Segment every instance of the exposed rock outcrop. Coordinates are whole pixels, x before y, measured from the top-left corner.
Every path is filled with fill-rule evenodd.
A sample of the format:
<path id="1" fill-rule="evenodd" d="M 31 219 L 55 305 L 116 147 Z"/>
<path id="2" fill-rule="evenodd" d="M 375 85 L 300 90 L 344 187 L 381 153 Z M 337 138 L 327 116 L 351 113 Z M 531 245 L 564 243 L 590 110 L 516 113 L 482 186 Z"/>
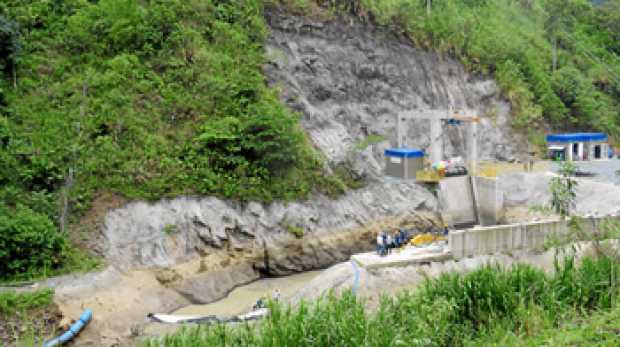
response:
<path id="1" fill-rule="evenodd" d="M 264 70 L 272 85 L 281 88 L 283 102 L 303 115 L 301 123 L 315 143 L 332 163 L 348 163 L 360 177 L 379 178 L 382 174 L 384 148 L 397 145 L 396 116 L 401 111 L 428 109 L 473 109 L 484 117 L 479 128 L 478 146 L 480 159 L 512 159 L 516 157 L 517 143 L 509 125 L 510 107 L 501 97 L 495 81 L 467 73 L 461 64 L 453 59 L 415 48 L 404 38 L 388 30 L 347 18 L 318 23 L 306 18 L 296 17 L 273 10 L 266 15 L 272 32 L 266 46 L 269 61 Z M 402 125 L 407 145 L 427 149 L 430 142 L 428 120 L 405 121 Z M 444 149 L 447 156 L 466 155 L 466 125 L 454 126 L 445 125 Z M 386 140 L 364 149 L 359 146 L 371 134 L 382 136 Z"/>
<path id="2" fill-rule="evenodd" d="M 276 275 L 325 266 L 346 259 L 353 252 L 368 249 L 372 240 L 367 235 L 361 237 L 356 233 L 346 234 L 336 242 L 328 241 L 336 232 L 359 228 L 376 221 L 392 217 L 416 216 L 422 211 L 432 212 L 437 210 L 437 199 L 425 188 L 412 182 L 374 183 L 363 189 L 352 191 L 335 200 L 320 196 L 306 202 L 275 203 L 268 205 L 227 201 L 211 197 L 203 198 L 184 197 L 151 204 L 144 202 L 134 202 L 108 213 L 105 219 L 104 232 L 107 241 L 106 256 L 111 263 L 122 269 L 170 266 L 197 257 L 223 251 L 256 260 L 258 268 L 265 266 L 261 262 L 267 252 L 269 256 L 269 267 L 262 270 Z M 304 232 L 303 238 L 299 240 L 291 231 L 293 227 Z"/>
<path id="3" fill-rule="evenodd" d="M 244 284 L 257 280 L 259 275 L 250 264 L 240 264 L 224 268 L 223 270 L 210 271 L 196 274 L 186 279 L 177 287 L 177 291 L 192 303 L 208 303 L 225 296 L 229 291 L 238 286 Z"/>

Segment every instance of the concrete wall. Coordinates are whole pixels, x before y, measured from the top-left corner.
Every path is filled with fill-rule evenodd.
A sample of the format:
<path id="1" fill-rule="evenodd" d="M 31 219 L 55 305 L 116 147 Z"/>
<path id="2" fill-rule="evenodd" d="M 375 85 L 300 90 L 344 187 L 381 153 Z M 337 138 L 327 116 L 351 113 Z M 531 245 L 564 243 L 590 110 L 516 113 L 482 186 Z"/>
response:
<path id="1" fill-rule="evenodd" d="M 541 250 L 545 247 L 545 242 L 550 235 L 559 235 L 567 233 L 570 229 L 567 221 L 555 220 L 533 222 L 518 224 L 503 225 L 486 227 L 477 227 L 465 230 L 450 232 L 448 239 L 449 247 L 452 254 L 455 259 L 459 259 L 467 257 L 505 252 L 509 252 L 513 250 Z M 607 223 L 610 219 L 620 221 L 620 216 L 614 217 L 582 218 L 579 223 L 583 231 L 590 233 L 594 231 L 602 224 Z"/>
<path id="2" fill-rule="evenodd" d="M 474 177 L 475 182 L 474 189 L 476 189 L 477 209 L 478 210 L 479 224 L 483 226 L 496 225 L 503 216 L 503 193 L 498 188 L 497 178 L 479 177 Z"/>
<path id="3" fill-rule="evenodd" d="M 438 195 L 442 213 L 443 220 L 450 225 L 461 224 L 475 224 L 477 220 L 471 183 L 469 176 L 460 176 L 456 177 L 450 177 L 442 179 L 439 183 L 439 190 Z"/>

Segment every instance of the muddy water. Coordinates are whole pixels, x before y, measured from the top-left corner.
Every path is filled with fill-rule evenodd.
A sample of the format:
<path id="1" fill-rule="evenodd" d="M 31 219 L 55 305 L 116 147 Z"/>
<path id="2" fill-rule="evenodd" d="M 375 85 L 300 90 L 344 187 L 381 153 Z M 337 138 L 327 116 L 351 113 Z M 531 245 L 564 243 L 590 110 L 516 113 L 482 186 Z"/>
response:
<path id="1" fill-rule="evenodd" d="M 319 275 L 322 271 L 310 271 L 294 275 L 275 278 L 265 278 L 237 288 L 232 291 L 226 298 L 210 304 L 202 305 L 191 305 L 178 310 L 173 314 L 192 315 L 220 315 L 225 316 L 242 314 L 250 311 L 257 299 L 262 296 L 269 297 L 276 288 L 280 290 L 281 294 L 281 298 L 285 300 L 289 298 L 313 279 Z"/>

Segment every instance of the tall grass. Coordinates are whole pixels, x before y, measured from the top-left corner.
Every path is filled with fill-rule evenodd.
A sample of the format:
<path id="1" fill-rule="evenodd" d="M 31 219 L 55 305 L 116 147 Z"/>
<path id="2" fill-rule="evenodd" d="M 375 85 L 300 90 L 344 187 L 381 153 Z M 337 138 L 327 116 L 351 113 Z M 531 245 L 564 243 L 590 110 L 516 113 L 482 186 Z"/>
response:
<path id="1" fill-rule="evenodd" d="M 259 325 L 222 326 L 188 328 L 159 340 L 146 341 L 143 346 L 323 346 L 461 346 L 499 331 L 517 336 L 529 336 L 542 329 L 558 327 L 565 319 L 612 307 L 617 303 L 615 296 L 618 291 L 618 263 L 610 258 L 584 259 L 578 267 L 573 258 L 566 258 L 557 262 L 554 274 L 548 275 L 532 266 L 520 264 L 510 268 L 488 265 L 467 274 L 449 273 L 434 279 L 428 279 L 416 292 L 404 292 L 394 298 L 383 298 L 376 312 L 366 312 L 364 302 L 348 292 L 339 297 L 330 294 L 310 305 L 305 303 L 296 308 L 271 305 L 272 314 Z"/>
<path id="2" fill-rule="evenodd" d="M 14 291 L 0 292 L 0 317 L 5 316 L 9 317 L 15 315 L 34 309 L 43 308 L 51 304 L 54 294 L 53 289 L 43 289 L 43 290 L 27 293 L 19 293 Z"/>

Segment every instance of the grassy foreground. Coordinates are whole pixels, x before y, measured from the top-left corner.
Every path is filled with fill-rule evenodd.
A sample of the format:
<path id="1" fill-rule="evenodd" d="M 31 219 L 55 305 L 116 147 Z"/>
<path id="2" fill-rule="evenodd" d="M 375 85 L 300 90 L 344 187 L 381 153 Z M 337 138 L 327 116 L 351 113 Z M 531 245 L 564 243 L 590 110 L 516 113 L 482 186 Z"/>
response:
<path id="1" fill-rule="evenodd" d="M 555 275 L 549 275 L 528 265 L 517 265 L 508 269 L 495 266 L 487 266 L 467 274 L 449 273 L 426 281 L 417 292 L 405 292 L 394 298 L 384 298 L 376 312 L 366 311 L 363 301 L 348 293 L 338 297 L 330 295 L 309 305 L 303 304 L 296 308 L 286 308 L 272 304 L 272 314 L 259 325 L 198 327 L 188 328 L 159 340 L 146 341 L 142 347 L 237 346 L 481 346 L 504 344 L 520 345 L 524 341 L 534 345 L 543 345 L 549 341 L 568 344 L 572 341 L 591 341 L 586 345 L 617 345 L 620 341 L 616 328 L 620 323 L 620 302 L 617 297 L 620 283 L 620 263 L 609 258 L 585 259 L 578 267 L 572 258 L 567 258 L 562 262 L 557 263 Z M 576 325 L 585 320 L 590 322 L 585 325 Z"/>
<path id="2" fill-rule="evenodd" d="M 501 329 L 497 329 L 489 332 L 480 338 L 467 344 L 472 347 L 538 347 L 542 346 L 557 347 L 582 346 L 585 347 L 614 347 L 620 345 L 620 305 L 616 302 L 615 306 L 609 310 L 602 310 L 593 312 L 589 317 L 573 317 L 557 326 L 546 327 L 539 329 L 532 335 L 522 336 Z"/>
<path id="3" fill-rule="evenodd" d="M 25 345 L 30 346 L 40 345 L 41 337 L 47 336 L 55 331 L 57 322 L 61 318 L 53 302 L 54 291 L 50 289 L 44 289 L 35 292 L 19 293 L 12 291 L 4 292 L 0 292 L 0 346 L 13 346 L 16 344 L 19 346 Z M 38 345 L 35 341 L 39 341 Z"/>

